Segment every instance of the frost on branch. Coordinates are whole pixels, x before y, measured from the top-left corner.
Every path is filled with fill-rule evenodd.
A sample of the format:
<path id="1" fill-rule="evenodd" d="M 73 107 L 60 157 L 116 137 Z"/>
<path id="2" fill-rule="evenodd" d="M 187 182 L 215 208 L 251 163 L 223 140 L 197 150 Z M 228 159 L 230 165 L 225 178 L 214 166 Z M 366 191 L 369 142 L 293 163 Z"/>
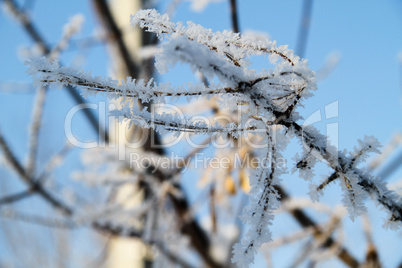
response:
<path id="1" fill-rule="evenodd" d="M 389 220 L 393 227 L 398 227 L 402 221 L 402 205 L 396 194 L 388 190 L 381 180 L 372 176 L 357 166 L 366 159 L 368 153 L 378 152 L 379 144 L 373 137 L 365 137 L 351 153 L 338 152 L 336 148 L 328 145 L 327 138 L 312 127 L 302 126 L 297 122 L 301 119 L 296 110 L 304 99 L 311 96 L 311 90 L 316 89 L 314 73 L 308 68 L 306 60 L 301 59 L 285 46 L 277 46 L 275 42 L 260 40 L 227 31 L 215 33 L 191 22 L 184 24 L 171 22 L 167 15 L 161 15 L 154 10 L 142 10 L 132 17 L 132 22 L 158 35 L 161 40 L 168 39 L 161 46 L 160 53 L 156 55 L 156 66 L 160 72 L 167 72 L 169 68 L 179 62 L 189 64 L 195 73 L 200 72 L 209 79 L 217 78 L 218 83 L 212 83 L 208 86 L 189 83 L 182 86 L 174 87 L 168 83 L 162 83 L 138 81 L 128 78 L 124 81 L 118 81 L 107 78 L 95 77 L 88 73 L 67 68 L 43 58 L 30 60 L 28 72 L 33 75 L 39 85 L 75 86 L 83 89 L 85 95 L 104 94 L 111 99 L 122 99 L 122 109 L 112 112 L 113 115 L 144 128 L 152 128 L 162 133 L 166 131 L 185 132 L 196 134 L 222 134 L 236 138 L 248 132 L 255 133 L 263 133 L 263 138 L 267 140 L 266 147 L 253 152 L 259 156 L 259 166 L 251 170 L 249 202 L 241 217 L 248 229 L 243 239 L 234 246 L 233 260 L 241 266 L 246 266 L 254 260 L 254 255 L 262 244 L 271 240 L 269 227 L 273 219 L 273 211 L 279 208 L 278 194 L 274 187 L 280 183 L 280 174 L 284 172 L 276 163 L 290 138 L 297 137 L 303 149 L 303 154 L 295 156 L 295 167 L 291 170 L 304 179 L 313 182 L 314 176 L 314 166 L 317 161 L 323 161 L 331 170 L 332 174 L 317 186 L 312 186 L 311 193 L 316 199 L 331 182 L 339 181 L 343 192 L 343 200 L 352 219 L 365 211 L 364 200 L 369 196 L 389 212 Z M 162 103 L 184 97 L 189 101 L 197 98 L 218 96 L 220 106 L 235 112 L 239 105 L 242 112 L 238 122 L 225 125 L 214 125 L 203 122 L 191 122 L 187 119 L 167 114 L 154 114 L 146 109 L 139 108 L 134 105 L 138 101 L 145 103 L 149 102 Z M 252 55 L 266 55 L 273 66 L 273 70 L 256 70 L 249 68 L 248 58 Z"/>
<path id="2" fill-rule="evenodd" d="M 280 151 L 284 150 L 287 143 L 287 139 L 278 127 L 272 127 L 267 129 L 267 142 L 268 146 L 266 150 L 260 150 L 258 158 L 259 160 L 258 167 L 250 172 L 250 184 L 252 187 L 249 193 L 249 203 L 244 209 L 241 218 L 244 223 L 250 227 L 244 238 L 238 243 L 234 245 L 232 260 L 241 267 L 245 267 L 249 264 L 253 262 L 255 253 L 263 244 L 272 241 L 272 236 L 268 226 L 271 225 L 274 218 L 273 212 L 279 208 L 279 196 L 274 186 L 280 183 L 279 175 L 286 171 L 277 165 L 277 159 L 281 156 Z"/>

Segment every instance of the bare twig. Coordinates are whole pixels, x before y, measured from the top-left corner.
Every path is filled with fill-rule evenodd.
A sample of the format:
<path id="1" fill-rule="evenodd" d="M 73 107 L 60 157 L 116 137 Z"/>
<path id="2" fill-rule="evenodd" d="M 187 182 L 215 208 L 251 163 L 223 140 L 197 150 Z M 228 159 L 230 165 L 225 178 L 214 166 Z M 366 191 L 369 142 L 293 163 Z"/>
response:
<path id="1" fill-rule="evenodd" d="M 365 262 L 362 266 L 361 268 L 378 268 L 382 267 L 382 266 L 379 259 L 379 255 L 376 247 L 373 241 L 372 236 L 372 232 L 370 223 L 369 219 L 367 215 L 363 215 L 362 220 L 363 218 L 363 229 L 366 237 L 367 243 L 367 247 L 366 258 Z"/>
<path id="2" fill-rule="evenodd" d="M 401 166 L 402 160 L 402 151 L 400 151 L 395 158 L 388 163 L 387 164 L 383 169 L 382 168 L 378 174 L 378 176 L 384 179 L 388 178 L 393 173 L 397 170 L 397 168 Z"/>
<path id="3" fill-rule="evenodd" d="M 313 0 L 304 0 L 303 3 L 303 8 L 299 31 L 296 48 L 296 54 L 298 54 L 302 59 L 305 55 L 305 53 L 307 42 L 310 26 L 312 9 L 313 5 Z"/>
<path id="4" fill-rule="evenodd" d="M 231 14 L 232 26 L 233 32 L 238 33 L 240 32 L 238 18 L 237 5 L 236 0 L 230 0 Z"/>
<path id="5" fill-rule="evenodd" d="M 5 204 L 14 203 L 16 202 L 24 199 L 31 196 L 33 193 L 34 192 L 27 190 L 29 191 L 24 191 L 14 194 L 10 195 L 0 198 L 0 206 Z"/>

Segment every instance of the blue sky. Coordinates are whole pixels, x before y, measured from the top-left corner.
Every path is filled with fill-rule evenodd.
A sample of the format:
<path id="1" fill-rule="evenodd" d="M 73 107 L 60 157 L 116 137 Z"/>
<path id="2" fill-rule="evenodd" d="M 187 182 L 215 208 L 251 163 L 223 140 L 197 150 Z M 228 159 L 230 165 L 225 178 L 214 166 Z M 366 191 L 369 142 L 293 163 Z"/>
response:
<path id="1" fill-rule="evenodd" d="M 358 139 L 366 135 L 373 135 L 384 145 L 402 128 L 401 91 L 402 62 L 398 62 L 398 53 L 402 53 L 402 2 L 397 0 L 339 1 L 322 0 L 314 2 L 310 30 L 305 57 L 314 71 L 320 70 L 329 55 L 339 55 L 339 62 L 329 75 L 318 83 L 318 88 L 313 97 L 304 102 L 305 108 L 297 109 L 305 118 L 319 110 L 323 113 L 326 105 L 338 100 L 339 106 L 339 117 L 319 122 L 314 125 L 325 133 L 327 123 L 339 123 L 339 148 L 352 149 Z M 295 48 L 301 13 L 302 1 L 290 0 L 279 1 L 245 0 L 238 0 L 240 15 L 240 27 L 242 31 L 249 30 L 265 32 L 280 45 L 288 44 L 291 49 Z M 60 37 L 62 27 L 70 17 L 78 13 L 83 13 L 86 18 L 83 29 L 78 38 L 82 38 L 92 35 L 96 19 L 92 13 L 90 1 L 52 1 L 37 0 L 33 10 L 32 15 L 41 32 L 51 45 L 55 44 Z M 0 128 L 20 158 L 24 159 L 28 135 L 27 131 L 34 93 L 11 94 L 0 91 Z M 16 22 L 0 13 L 0 35 L 3 36 L 0 46 L 0 82 L 23 81 L 30 84 L 31 78 L 25 74 L 26 68 L 17 54 L 21 46 L 33 45 Z M 73 103 L 64 91 L 51 91 L 48 97 L 45 113 L 44 128 L 48 133 L 52 133 L 52 138 L 42 137 L 41 156 L 44 160 L 63 146 L 64 140 L 63 123 L 60 119 L 65 115 Z M 215 31 L 220 31 L 231 28 L 228 1 L 210 4 L 202 13 L 193 12 L 188 1 L 181 4 L 175 14 L 173 21 L 186 21 L 191 20 Z M 84 52 L 87 60 L 83 68 L 99 75 L 108 75 L 108 59 L 105 55 L 105 47 L 97 46 Z M 384 214 L 376 214 L 377 208 L 370 207 L 373 223 L 377 231 L 376 240 L 384 250 L 386 243 L 394 243 L 396 248 L 402 248 L 401 232 L 384 231 L 381 227 Z M 171 81 L 179 84 L 191 80 L 196 81 L 188 67 L 180 65 L 170 74 L 159 77 L 161 81 Z M 92 139 L 94 134 L 86 126 L 85 120 L 77 118 L 77 133 L 87 139 Z M 381 253 L 387 267 L 395 266 L 400 260 L 392 249 Z M 306 183 L 290 179 L 284 183 L 288 186 L 303 189 L 294 193 L 303 197 L 306 193 Z M 77 53 L 70 50 L 63 55 L 62 61 L 68 64 Z M 323 200 L 329 203 L 339 202 L 336 190 Z M 69 161 L 68 168 L 79 166 L 78 152 Z M 388 179 L 390 183 L 402 178 L 401 168 Z M 359 221 L 354 223 L 347 223 L 349 230 L 358 230 Z M 350 246 L 362 252 L 355 254 L 362 256 L 363 249 L 352 241 Z M 256 59 L 256 67 L 264 68 L 264 59 Z M 168 1 L 161 1 L 161 11 Z M 399 239 L 387 240 L 396 235 Z M 281 228 L 273 226 L 273 231 Z"/>

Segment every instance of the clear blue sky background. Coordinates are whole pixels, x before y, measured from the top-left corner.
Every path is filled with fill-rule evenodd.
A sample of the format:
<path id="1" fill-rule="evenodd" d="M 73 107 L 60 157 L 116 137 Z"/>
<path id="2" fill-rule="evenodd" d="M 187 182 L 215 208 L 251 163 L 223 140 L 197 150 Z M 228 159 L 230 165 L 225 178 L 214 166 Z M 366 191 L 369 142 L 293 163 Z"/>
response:
<path id="1" fill-rule="evenodd" d="M 316 71 L 324 65 L 327 57 L 334 52 L 341 56 L 339 63 L 328 77 L 318 83 L 318 89 L 313 97 L 304 103 L 306 107 L 298 110 L 305 118 L 318 110 L 324 111 L 325 106 L 335 101 L 339 101 L 339 117 L 314 124 L 325 133 L 327 123 L 339 123 L 339 148 L 352 149 L 358 139 L 366 135 L 375 135 L 384 146 L 394 134 L 402 129 L 401 92 L 401 62 L 398 62 L 398 53 L 402 53 L 402 2 L 397 0 L 343 1 L 320 0 L 314 2 L 311 24 L 305 57 L 309 60 L 309 66 Z M 241 31 L 250 30 L 265 32 L 280 45 L 288 44 L 291 49 L 295 49 L 301 14 L 302 1 L 290 0 L 280 1 L 238 0 Z M 81 12 L 86 18 L 82 33 L 77 37 L 82 38 L 92 35 L 96 21 L 89 1 L 51 1 L 37 0 L 31 13 L 41 32 L 50 44 L 55 44 L 61 35 L 61 29 L 71 16 Z M 0 128 L 8 140 L 20 159 L 24 159 L 28 137 L 28 126 L 34 93 L 11 94 L 2 92 L 0 88 Z M 30 84 L 31 78 L 25 74 L 26 68 L 17 56 L 17 52 L 22 45 L 30 46 L 32 44 L 18 24 L 1 12 L 0 19 L 0 82 L 24 81 Z M 52 91 L 48 96 L 45 113 L 44 128 L 48 136 L 42 136 L 40 155 L 44 161 L 64 145 L 64 136 L 62 119 L 73 103 L 64 91 Z M 191 10 L 188 2 L 181 3 L 174 17 L 174 21 L 186 21 L 191 20 L 215 31 L 231 29 L 228 1 L 209 5 L 202 13 L 196 13 Z M 370 204 L 370 217 L 376 231 L 375 241 L 382 250 L 380 257 L 388 267 L 393 267 L 402 260 L 401 250 L 402 244 L 401 232 L 384 231 L 381 227 L 385 215 Z M 108 60 L 103 46 L 97 46 L 86 51 L 87 62 L 82 67 L 98 75 L 108 75 Z M 363 257 L 364 245 L 353 242 L 363 240 L 359 221 L 352 223 L 348 221 L 346 225 L 347 229 L 356 235 L 356 240 L 349 238 L 347 246 L 358 256 Z M 175 68 L 171 75 L 161 76 L 160 80 L 179 84 L 192 80 L 196 81 L 187 66 Z M 294 194 L 300 196 L 306 195 L 307 189 L 306 184 L 289 176 L 285 183 L 290 189 L 295 188 Z M 75 129 L 76 133 L 87 139 L 93 139 L 94 135 L 82 118 L 77 118 Z M 331 204 L 339 202 L 337 186 L 332 186 L 333 192 L 327 191 L 325 201 Z M 66 168 L 59 173 L 79 166 L 79 153 L 73 153 Z M 70 50 L 63 55 L 62 61 L 68 64 L 77 52 Z M 400 169 L 387 180 L 392 183 L 402 177 Z M 273 226 L 274 235 L 280 235 L 281 231 L 280 224 Z M 285 257 L 288 253 L 280 250 L 276 255 Z M 161 11 L 168 1 L 161 1 Z M 257 66 L 263 68 L 262 61 L 257 61 Z M 11 175 L 2 170 L 1 174 Z"/>

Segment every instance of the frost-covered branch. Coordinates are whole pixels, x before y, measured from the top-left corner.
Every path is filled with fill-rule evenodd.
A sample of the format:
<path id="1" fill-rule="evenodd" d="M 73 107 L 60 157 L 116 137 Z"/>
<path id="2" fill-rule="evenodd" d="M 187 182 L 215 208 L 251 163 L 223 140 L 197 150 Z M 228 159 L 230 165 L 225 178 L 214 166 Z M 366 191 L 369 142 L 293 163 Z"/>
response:
<path id="1" fill-rule="evenodd" d="M 27 166 L 27 172 L 29 176 L 33 177 L 35 172 L 36 158 L 38 147 L 39 132 L 42 116 L 46 93 L 47 90 L 46 87 L 39 87 L 37 93 L 33 111 L 33 115 L 31 127 L 30 132 L 30 139 L 28 151 Z"/>
<path id="2" fill-rule="evenodd" d="M 132 22 L 157 34 L 162 39 L 166 34 L 169 40 L 161 46 L 161 51 L 156 57 L 156 65 L 160 72 L 165 72 L 173 65 L 179 62 L 189 63 L 194 72 L 200 72 L 208 78 L 218 78 L 220 84 L 211 86 L 189 84 L 185 87 L 174 87 L 169 84 L 159 84 L 152 81 L 147 83 L 129 78 L 125 81 L 120 82 L 92 76 L 83 72 L 60 66 L 56 62 L 51 63 L 43 59 L 28 61 L 29 71 L 40 85 L 68 85 L 80 87 L 85 90 L 84 95 L 104 93 L 112 99 L 124 97 L 126 102 L 134 104 L 137 99 L 144 103 L 154 102 L 163 104 L 169 98 L 186 97 L 189 102 L 192 98 L 213 95 L 220 98 L 221 105 L 234 112 L 240 106 L 245 106 L 238 122 L 223 126 L 213 126 L 202 123 L 189 123 L 171 115 L 152 113 L 148 111 L 125 106 L 111 114 L 131 119 L 133 123 L 145 128 L 180 132 L 203 133 L 220 133 L 231 134 L 234 139 L 245 132 L 262 132 L 267 145 L 257 153 L 260 161 L 257 168 L 250 171 L 250 200 L 242 215 L 242 221 L 250 226 L 244 238 L 234 246 L 234 261 L 243 266 L 253 261 L 255 253 L 260 246 L 271 239 L 269 227 L 273 218 L 273 211 L 279 207 L 280 191 L 278 187 L 282 171 L 276 163 L 291 138 L 298 137 L 304 151 L 301 157 L 297 156 L 294 171 L 299 171 L 299 176 L 310 181 L 314 176 L 313 169 L 317 160 L 324 161 L 332 171 L 332 175 L 317 187 L 312 187 L 312 196 L 316 190 L 320 195 L 327 185 L 334 181 L 338 181 L 343 191 L 343 200 L 352 219 L 365 212 L 364 199 L 370 197 L 385 208 L 390 215 L 390 221 L 394 227 L 399 227 L 402 221 L 402 205 L 395 193 L 388 190 L 383 182 L 357 166 L 367 158 L 368 153 L 378 152 L 379 143 L 373 138 L 369 137 L 360 142 L 352 153 L 339 152 L 336 148 L 329 145 L 328 139 L 311 126 L 302 126 L 297 122 L 301 119 L 295 111 L 304 99 L 311 96 L 310 92 L 316 88 L 314 74 L 308 67 L 306 61 L 299 58 L 284 46 L 277 47 L 275 42 L 257 40 L 227 31 L 214 33 L 190 22 L 185 25 L 171 22 L 167 16 L 158 14 L 155 10 L 142 10 L 132 17 Z M 267 53 L 274 70 L 258 72 L 247 67 L 246 58 L 251 55 L 261 55 Z M 203 257 L 210 265 L 214 266 L 209 254 L 200 250 Z M 176 211 L 180 219 L 186 224 L 186 211 Z M 175 196 L 172 201 L 178 209 L 183 200 Z M 251 119 L 257 119 L 255 125 L 246 128 L 245 122 Z M 328 235 L 324 238 L 328 243 L 335 244 Z M 193 240 L 194 246 L 200 249 L 200 244 Z M 194 239 L 191 233 L 183 231 Z M 269 164 L 263 161 L 269 159 Z"/>
<path id="3" fill-rule="evenodd" d="M 113 99 L 122 97 L 137 98 L 144 102 L 159 101 L 164 97 L 171 97 L 213 95 L 229 93 L 235 94 L 237 92 L 230 88 L 220 88 L 216 86 L 205 87 L 205 86 L 188 83 L 186 87 L 179 87 L 173 90 L 169 83 L 157 83 L 152 80 L 146 83 L 142 80 L 138 80 L 128 78 L 126 81 L 120 81 L 109 79 L 105 79 L 101 77 L 94 77 L 91 75 L 75 69 L 61 66 L 56 62 L 50 62 L 44 58 L 40 58 L 26 63 L 31 66 L 28 73 L 36 77 L 37 83 L 42 85 L 71 86 L 79 87 L 86 90 L 86 95 L 94 95 L 98 93 L 106 93 L 109 98 Z"/>
<path id="4" fill-rule="evenodd" d="M 376 178 L 364 171 L 356 167 L 360 160 L 365 158 L 367 153 L 372 152 L 378 152 L 379 143 L 372 137 L 366 137 L 364 141 L 359 141 L 359 147 L 355 148 L 356 151 L 347 156 L 342 152 L 335 151 L 336 155 L 334 155 L 334 151 L 326 147 L 326 138 L 320 135 L 312 127 L 304 128 L 295 122 L 290 123 L 282 122 L 286 125 L 292 128 L 300 139 L 305 143 L 307 147 L 319 154 L 336 173 L 330 176 L 328 180 L 332 181 L 337 178 L 342 178 L 341 182 L 345 194 L 344 201 L 352 213 L 351 216 L 352 218 L 364 212 L 364 207 L 363 202 L 365 197 L 368 196 L 383 206 L 390 214 L 389 220 L 392 227 L 398 228 L 402 221 L 402 204 L 398 200 L 398 196 L 392 191 L 388 190 L 385 184 L 380 178 Z M 320 190 L 328 183 L 320 185 L 317 189 Z"/>
<path id="5" fill-rule="evenodd" d="M 287 48 L 287 46 L 283 46 L 277 47 L 275 42 L 268 42 L 256 41 L 249 37 L 245 37 L 241 36 L 237 33 L 226 31 L 215 33 L 191 22 L 188 22 L 187 27 L 180 23 L 176 24 L 170 21 L 167 15 L 160 15 L 154 10 L 143 10 L 138 12 L 135 16 L 132 16 L 131 20 L 134 25 L 139 25 L 151 32 L 156 33 L 161 39 L 163 34 L 168 34 L 175 38 L 179 35 L 184 36 L 190 40 L 206 45 L 212 50 L 228 58 L 235 66 L 240 66 L 240 60 L 251 55 L 272 54 L 272 60 L 275 60 L 277 56 L 282 58 L 292 65 L 298 64 L 298 58 L 293 55 Z"/>
<path id="6" fill-rule="evenodd" d="M 47 91 L 47 87 L 40 86 L 37 91 L 33 112 L 33 116 L 32 121 L 30 132 L 30 138 L 28 151 L 27 166 L 27 172 L 29 176 L 33 177 L 35 173 L 36 158 L 38 147 L 39 132 L 41 125 L 43 109 L 45 101 Z M 64 30 L 61 39 L 57 45 L 50 51 L 46 55 L 49 59 L 53 60 L 57 58 L 62 51 L 67 47 L 70 39 L 74 34 L 80 31 L 81 25 L 83 21 L 83 15 L 77 15 L 71 18 L 69 23 L 64 26 Z"/>

